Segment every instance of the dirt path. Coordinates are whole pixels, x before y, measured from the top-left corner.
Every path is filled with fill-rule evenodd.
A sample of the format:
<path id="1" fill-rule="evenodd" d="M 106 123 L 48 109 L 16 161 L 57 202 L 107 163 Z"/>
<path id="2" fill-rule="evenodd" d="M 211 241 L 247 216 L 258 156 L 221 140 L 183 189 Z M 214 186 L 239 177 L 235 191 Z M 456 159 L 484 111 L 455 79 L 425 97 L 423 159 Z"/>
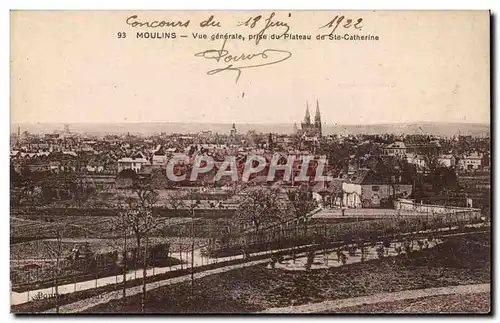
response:
<path id="1" fill-rule="evenodd" d="M 122 298 L 122 290 L 118 290 L 82 300 L 66 305 L 60 306 L 59 311 L 61 313 L 77 313 L 98 305 L 106 303 L 114 299 L 118 299 Z M 194 279 L 199 279 L 206 276 L 217 274 L 240 268 L 257 265 L 268 262 L 268 259 L 263 259 L 250 262 L 233 265 L 197 273 L 194 274 Z M 189 281 L 191 277 L 190 275 L 184 275 L 186 276 L 177 277 L 147 284 L 147 289 L 148 291 L 159 288 L 163 286 L 180 283 L 185 281 Z M 127 288 L 127 297 L 142 293 L 142 285 Z M 55 308 L 43 312 L 46 313 L 55 313 Z"/>
<path id="2" fill-rule="evenodd" d="M 264 311 L 261 313 L 305 313 L 326 312 L 330 311 L 333 312 L 337 309 L 362 305 L 397 301 L 404 300 L 415 299 L 433 296 L 455 294 L 463 294 L 482 293 L 490 291 L 490 284 L 474 284 L 470 285 L 448 286 L 447 287 L 433 288 L 414 290 L 406 290 L 398 292 L 386 293 L 382 293 L 366 296 L 313 303 L 296 306 L 283 307 L 279 308 L 271 308 Z"/>

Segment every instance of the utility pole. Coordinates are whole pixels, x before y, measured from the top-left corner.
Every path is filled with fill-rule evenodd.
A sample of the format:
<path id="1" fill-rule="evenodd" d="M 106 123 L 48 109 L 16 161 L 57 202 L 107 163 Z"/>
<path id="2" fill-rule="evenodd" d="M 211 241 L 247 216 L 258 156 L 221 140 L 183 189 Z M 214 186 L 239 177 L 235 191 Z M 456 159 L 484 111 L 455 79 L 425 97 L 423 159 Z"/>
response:
<path id="1" fill-rule="evenodd" d="M 56 258 L 56 266 L 55 275 L 56 273 L 55 282 L 55 291 L 56 309 L 56 313 L 59 314 L 59 298 L 58 287 L 59 281 L 58 283 L 59 269 L 60 264 L 61 248 L 61 233 L 59 232 L 57 233 Z"/>
<path id="2" fill-rule="evenodd" d="M 148 237 L 146 234 L 146 240 L 145 244 L 144 255 L 143 260 L 144 258 L 143 269 L 143 286 L 141 308 L 142 312 L 145 313 L 146 301 L 146 281 L 147 269 L 147 265 L 148 241 Z"/>
<path id="3" fill-rule="evenodd" d="M 123 227 L 124 233 L 124 238 L 123 257 L 123 299 L 125 302 L 126 292 L 126 283 L 127 263 L 127 232 L 125 224 Z"/>
<path id="4" fill-rule="evenodd" d="M 194 207 L 192 208 L 191 217 L 191 233 L 192 237 L 191 246 L 191 295 L 192 299 L 194 295 L 194 246 L 195 242 L 194 237 L 195 236 L 194 231 L 194 216 L 195 214 Z"/>

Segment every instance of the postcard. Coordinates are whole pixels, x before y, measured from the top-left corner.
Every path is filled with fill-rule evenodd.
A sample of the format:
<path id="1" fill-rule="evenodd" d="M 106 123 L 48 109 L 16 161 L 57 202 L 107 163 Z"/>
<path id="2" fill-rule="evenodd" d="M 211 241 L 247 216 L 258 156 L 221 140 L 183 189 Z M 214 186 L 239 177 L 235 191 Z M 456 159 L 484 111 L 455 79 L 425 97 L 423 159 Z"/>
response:
<path id="1" fill-rule="evenodd" d="M 31 11 L 15 10 L 11 11 L 10 230 L 10 297 L 12 313 L 150 313 L 173 314 L 234 313 L 487 314 L 491 312 L 491 218 L 490 11 Z"/>

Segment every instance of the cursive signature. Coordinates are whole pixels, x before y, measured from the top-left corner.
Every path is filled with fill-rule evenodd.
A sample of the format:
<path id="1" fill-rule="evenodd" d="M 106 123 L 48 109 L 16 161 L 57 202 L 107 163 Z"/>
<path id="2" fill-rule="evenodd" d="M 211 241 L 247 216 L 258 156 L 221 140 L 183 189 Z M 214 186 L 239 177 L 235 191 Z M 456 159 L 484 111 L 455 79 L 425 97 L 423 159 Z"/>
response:
<path id="1" fill-rule="evenodd" d="M 260 53 L 233 55 L 225 47 L 227 40 L 224 40 L 221 49 L 211 49 L 197 53 L 193 56 L 202 58 L 215 60 L 219 63 L 221 61 L 228 64 L 230 64 L 222 68 L 219 68 L 208 71 L 206 75 L 214 75 L 224 71 L 236 71 L 237 73 L 236 81 L 237 83 L 242 73 L 241 70 L 244 69 L 268 66 L 282 62 L 288 59 L 292 56 L 291 52 L 285 50 L 271 49 L 266 49 Z M 240 66 L 234 66 L 233 63 L 254 60 L 252 59 L 260 58 L 266 60 L 271 59 L 267 62 Z M 273 59 L 268 56 L 273 56 L 272 53 L 285 54 Z"/>

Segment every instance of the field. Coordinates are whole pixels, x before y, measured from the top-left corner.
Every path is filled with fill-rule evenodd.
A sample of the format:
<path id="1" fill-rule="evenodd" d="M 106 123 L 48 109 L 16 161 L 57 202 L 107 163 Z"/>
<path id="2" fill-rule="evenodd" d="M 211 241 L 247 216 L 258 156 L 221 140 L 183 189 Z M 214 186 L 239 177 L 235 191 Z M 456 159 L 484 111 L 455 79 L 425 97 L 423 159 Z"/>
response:
<path id="1" fill-rule="evenodd" d="M 114 216 L 90 216 L 54 214 L 47 215 L 43 215 L 35 213 L 27 214 L 12 214 L 10 220 L 11 243 L 31 240 L 49 238 L 54 238 L 60 235 L 65 238 L 99 238 L 103 239 L 120 237 L 124 234 L 117 226 L 117 222 L 118 218 Z M 231 218 L 221 217 L 201 217 L 195 217 L 194 233 L 196 237 L 205 238 L 216 238 L 229 231 L 232 224 Z M 172 217 L 162 217 L 159 218 L 160 226 L 150 235 L 158 237 L 176 237 L 178 236 L 191 237 L 191 224 L 192 218 L 180 216 Z"/>
<path id="2" fill-rule="evenodd" d="M 124 238 L 109 239 L 87 238 L 64 238 L 59 242 L 55 239 L 32 240 L 11 245 L 10 252 L 11 282 L 15 290 L 38 287 L 39 284 L 48 285 L 53 284 L 56 262 L 58 246 L 60 246 L 60 253 L 59 260 L 64 261 L 71 253 L 71 249 L 75 246 L 82 247 L 85 243 L 93 253 L 102 254 L 123 250 L 124 242 Z M 187 237 L 153 237 L 149 239 L 149 246 L 168 243 L 170 255 L 179 251 L 186 252 L 191 250 L 192 239 Z M 85 273 L 75 268 L 66 268 L 59 271 L 59 279 L 68 279 L 72 281 L 81 281 L 90 279 Z M 116 268 L 112 267 L 103 267 L 99 269 L 99 276 L 105 276 L 114 275 Z M 156 263 L 156 266 L 167 266 L 176 265 L 182 261 L 170 257 L 168 261 L 163 261 L 161 263 Z M 200 238 L 195 238 L 194 241 L 195 248 L 206 244 L 206 239 Z M 127 249 L 129 250 L 137 246 L 135 239 L 128 238 L 127 241 Z M 141 261 L 133 263 L 129 263 L 130 268 L 139 269 L 142 265 Z"/>
<path id="3" fill-rule="evenodd" d="M 432 249 L 412 253 L 409 257 L 403 256 L 334 268 L 305 271 L 288 271 L 257 266 L 239 269 L 224 273 L 205 277 L 195 282 L 195 298 L 190 298 L 189 283 L 183 283 L 165 288 L 160 288 L 148 293 L 146 308 L 148 312 L 178 313 L 197 312 L 217 313 L 228 312 L 251 312 L 262 311 L 268 308 L 305 304 L 330 300 L 370 295 L 383 292 L 392 292 L 406 290 L 490 282 L 490 247 L 489 234 L 475 234 L 475 235 L 450 238 L 440 245 Z M 127 298 L 125 303 L 116 301 L 90 308 L 87 312 L 140 312 L 140 295 Z"/>
<path id="4" fill-rule="evenodd" d="M 13 244 L 11 247 L 11 252 L 10 256 L 13 263 L 30 263 L 30 260 L 42 260 L 44 261 L 51 260 L 55 261 L 54 256 L 54 250 L 56 250 L 57 242 L 55 239 L 45 239 Z M 90 238 L 86 239 L 70 238 L 60 240 L 62 250 L 61 257 L 65 257 L 75 245 L 81 245 L 88 243 L 91 250 L 97 253 L 104 253 L 122 249 L 124 244 L 124 240 L 120 238 L 116 239 L 94 239 Z M 149 238 L 149 245 L 155 245 L 161 243 L 170 243 L 170 252 L 176 252 L 180 250 L 186 251 L 191 249 L 191 239 L 184 237 L 167 237 L 163 238 L 157 237 Z M 207 239 L 195 238 L 195 246 L 204 245 Z M 127 242 L 128 249 L 136 246 L 135 240 L 129 238 Z"/>
<path id="5" fill-rule="evenodd" d="M 111 216 L 93 216 L 69 215 L 62 213 L 38 212 L 18 212 L 11 215 L 10 223 L 11 237 L 10 259 L 11 275 L 11 283 L 16 287 L 44 283 L 52 279 L 57 258 L 56 254 L 59 253 L 59 259 L 64 259 L 71 255 L 71 250 L 75 245 L 81 247 L 86 243 L 93 254 L 101 254 L 123 250 L 123 231 L 117 227 L 117 217 Z M 206 244 L 209 238 L 217 238 L 226 231 L 232 221 L 226 218 L 214 218 L 194 217 L 194 224 L 191 217 L 177 217 L 160 217 L 161 224 L 150 234 L 149 245 L 164 243 L 170 244 L 170 252 L 186 251 L 191 250 L 193 228 L 195 249 Z M 81 276 L 81 272 L 72 269 L 60 271 L 60 279 L 77 279 L 72 276 Z M 136 247 L 135 237 L 129 232 L 127 248 Z M 100 270 L 101 275 L 112 274 L 107 268 Z M 78 214 L 78 210 L 68 209 L 70 214 Z M 168 264 L 175 264 L 180 261 L 172 261 Z M 141 265 L 134 264 L 138 269 Z M 59 245 L 60 251 L 56 252 Z"/>

